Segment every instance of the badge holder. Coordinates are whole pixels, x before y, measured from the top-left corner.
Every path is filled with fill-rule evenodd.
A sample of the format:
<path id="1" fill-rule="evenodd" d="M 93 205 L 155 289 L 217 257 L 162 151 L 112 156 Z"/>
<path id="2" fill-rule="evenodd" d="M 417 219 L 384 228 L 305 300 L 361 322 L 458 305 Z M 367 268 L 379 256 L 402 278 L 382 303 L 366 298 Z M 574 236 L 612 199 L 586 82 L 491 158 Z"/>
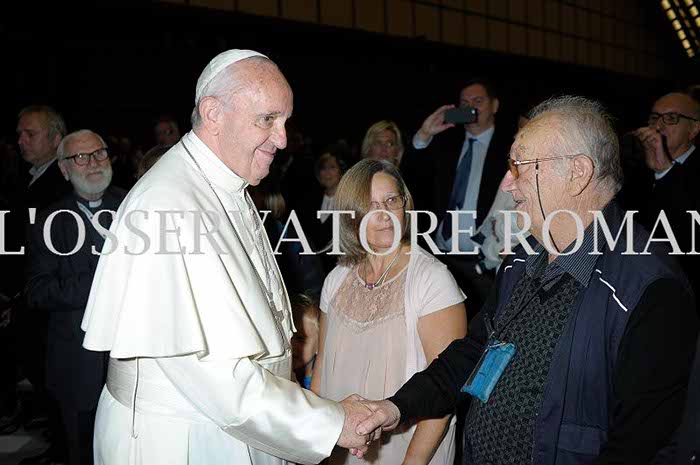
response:
<path id="1" fill-rule="evenodd" d="M 516 349 L 514 344 L 501 341 L 493 338 L 495 332 L 493 329 L 489 316 L 485 315 L 485 323 L 489 334 L 488 343 L 485 350 L 461 391 L 468 393 L 473 396 L 486 403 L 504 371 L 515 354 Z"/>

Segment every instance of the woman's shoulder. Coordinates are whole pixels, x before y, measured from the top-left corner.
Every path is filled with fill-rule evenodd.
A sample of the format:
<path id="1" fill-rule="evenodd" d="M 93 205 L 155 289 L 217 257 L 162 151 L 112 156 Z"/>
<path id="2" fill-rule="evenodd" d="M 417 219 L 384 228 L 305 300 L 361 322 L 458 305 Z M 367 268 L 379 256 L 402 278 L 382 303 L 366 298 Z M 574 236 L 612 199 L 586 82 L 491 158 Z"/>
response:
<path id="1" fill-rule="evenodd" d="M 336 265 L 328 274 L 325 279 L 324 284 L 324 288 L 330 291 L 332 291 L 336 289 L 351 270 L 353 268 L 343 265 Z"/>
<path id="2" fill-rule="evenodd" d="M 410 268 L 415 273 L 426 273 L 439 272 L 442 270 L 446 269 L 446 265 L 443 263 L 436 257 L 421 247 L 416 245 L 411 249 L 411 260 L 409 263 Z"/>

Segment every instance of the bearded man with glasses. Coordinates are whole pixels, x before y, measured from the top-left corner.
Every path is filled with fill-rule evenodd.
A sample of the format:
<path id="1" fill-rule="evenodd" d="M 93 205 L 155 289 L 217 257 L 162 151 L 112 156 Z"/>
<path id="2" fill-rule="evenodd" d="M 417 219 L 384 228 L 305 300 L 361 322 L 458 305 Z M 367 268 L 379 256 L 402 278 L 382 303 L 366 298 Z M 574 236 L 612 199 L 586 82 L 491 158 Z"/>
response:
<path id="1" fill-rule="evenodd" d="M 58 166 L 65 179 L 72 185 L 73 191 L 57 200 L 39 213 L 36 223 L 31 227 L 28 251 L 27 304 L 34 314 L 48 314 L 46 382 L 49 391 L 59 405 L 70 465 L 93 464 L 92 438 L 94 422 L 98 400 L 106 379 L 108 355 L 104 352 L 90 352 L 82 347 L 84 334 L 80 327 L 99 257 L 93 250 L 100 253 L 105 240 L 105 230 L 111 226 L 112 216 L 109 212 L 97 213 L 104 210 L 115 212 L 126 194 L 123 190 L 111 186 L 112 170 L 106 143 L 98 134 L 88 130 L 80 130 L 65 136 L 57 147 Z M 104 229 L 98 230 L 93 219 Z"/>
<path id="2" fill-rule="evenodd" d="M 613 200 L 622 183 L 617 136 L 600 104 L 581 97 L 563 96 L 544 102 L 531 111 L 531 119 L 518 133 L 510 151 L 510 170 L 501 186 L 514 197 L 521 228 L 528 227 L 532 237 L 503 262 L 488 300 L 471 322 L 468 336 L 449 345 L 427 369 L 415 375 L 388 400 L 368 403 L 375 415 L 358 426 L 358 433 L 394 427 L 411 418 L 434 418 L 451 411 L 465 391 L 473 397 L 465 424 L 464 464 L 648 464 L 657 454 L 669 451 L 668 444 L 680 423 L 698 326 L 692 292 L 682 271 L 666 249 L 652 243 L 647 254 L 640 254 L 650 236 L 641 226 L 633 224 L 631 237 L 621 233 L 613 245 L 601 240 L 602 223 L 592 221 L 597 211 L 614 236 L 622 227 L 625 212 Z M 638 254 L 625 254 L 629 244 Z M 553 218 L 547 228 L 546 217 Z"/>

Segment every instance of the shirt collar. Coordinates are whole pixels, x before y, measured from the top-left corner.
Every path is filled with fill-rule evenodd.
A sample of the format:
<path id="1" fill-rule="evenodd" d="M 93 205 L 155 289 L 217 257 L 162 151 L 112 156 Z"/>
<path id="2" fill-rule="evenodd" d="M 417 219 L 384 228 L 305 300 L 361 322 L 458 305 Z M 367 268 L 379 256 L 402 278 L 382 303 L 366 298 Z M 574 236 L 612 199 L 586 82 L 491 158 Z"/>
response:
<path id="1" fill-rule="evenodd" d="M 548 264 L 544 274 L 545 278 L 555 276 L 565 272 L 569 274 L 577 281 L 585 287 L 587 287 L 591 279 L 599 254 L 593 254 L 594 248 L 594 233 L 593 228 L 596 223 L 592 221 L 585 230 L 583 240 L 577 251 L 569 255 L 560 255 L 550 264 Z M 535 249 L 536 255 L 532 255 L 527 258 L 525 266 L 527 274 L 531 277 L 535 275 L 542 263 L 548 259 L 548 254 L 545 248 L 539 243 Z M 610 216 L 612 201 L 601 210 L 606 223 Z M 566 253 L 572 250 L 575 245 L 575 241 L 563 251 Z"/>
<path id="2" fill-rule="evenodd" d="M 695 145 L 691 144 L 691 145 L 688 150 L 674 160 L 677 163 L 683 164 L 695 149 Z"/>
<path id="3" fill-rule="evenodd" d="M 185 145 L 197 162 L 208 179 L 215 184 L 227 191 L 242 193 L 248 185 L 247 181 L 239 176 L 228 167 L 223 162 L 192 130 L 183 136 L 183 141 Z"/>
<path id="4" fill-rule="evenodd" d="M 77 203 L 81 204 L 91 210 L 94 210 L 98 208 L 102 205 L 104 197 L 106 191 L 104 192 L 102 197 L 95 201 L 90 201 L 82 197 L 73 189 L 72 193 Z"/>
<path id="5" fill-rule="evenodd" d="M 467 129 L 466 134 L 466 139 L 472 138 L 476 139 L 476 141 L 482 144 L 486 147 L 488 147 L 493 136 L 495 129 L 494 125 L 488 129 L 477 136 L 473 135 Z"/>
<path id="6" fill-rule="evenodd" d="M 36 166 L 32 166 L 29 170 L 30 175 L 32 175 L 32 177 L 38 176 L 48 169 L 48 167 L 58 158 L 54 157 L 49 161 L 42 165 L 37 167 Z"/>

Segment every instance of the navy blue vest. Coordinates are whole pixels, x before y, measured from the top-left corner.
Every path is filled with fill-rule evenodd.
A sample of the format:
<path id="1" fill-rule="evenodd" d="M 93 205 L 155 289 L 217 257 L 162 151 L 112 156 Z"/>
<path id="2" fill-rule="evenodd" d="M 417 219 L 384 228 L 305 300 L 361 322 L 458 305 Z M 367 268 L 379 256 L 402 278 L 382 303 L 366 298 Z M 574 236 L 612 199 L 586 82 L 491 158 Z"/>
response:
<path id="1" fill-rule="evenodd" d="M 533 465 L 584 465 L 593 461 L 607 440 L 607 432 L 617 400 L 613 388 L 613 380 L 619 345 L 629 318 L 647 287 L 655 281 L 664 277 L 677 279 L 690 289 L 676 261 L 667 255 L 668 248 L 654 244 L 649 247 L 649 255 L 639 255 L 645 248 L 649 235 L 640 225 L 634 223 L 633 245 L 637 255 L 622 255 L 627 247 L 624 232 L 611 252 L 600 233 L 598 249 L 602 254 L 598 259 L 588 287 L 580 292 L 554 352 L 541 406 L 535 423 L 533 453 Z M 496 315 L 503 311 L 516 284 L 524 273 L 527 254 L 521 246 L 503 263 L 497 292 L 500 297 L 495 311 Z M 611 205 L 606 214 L 606 222 L 614 238 L 625 216 L 617 205 Z M 465 450 L 465 465 L 472 464 L 468 446 Z"/>

